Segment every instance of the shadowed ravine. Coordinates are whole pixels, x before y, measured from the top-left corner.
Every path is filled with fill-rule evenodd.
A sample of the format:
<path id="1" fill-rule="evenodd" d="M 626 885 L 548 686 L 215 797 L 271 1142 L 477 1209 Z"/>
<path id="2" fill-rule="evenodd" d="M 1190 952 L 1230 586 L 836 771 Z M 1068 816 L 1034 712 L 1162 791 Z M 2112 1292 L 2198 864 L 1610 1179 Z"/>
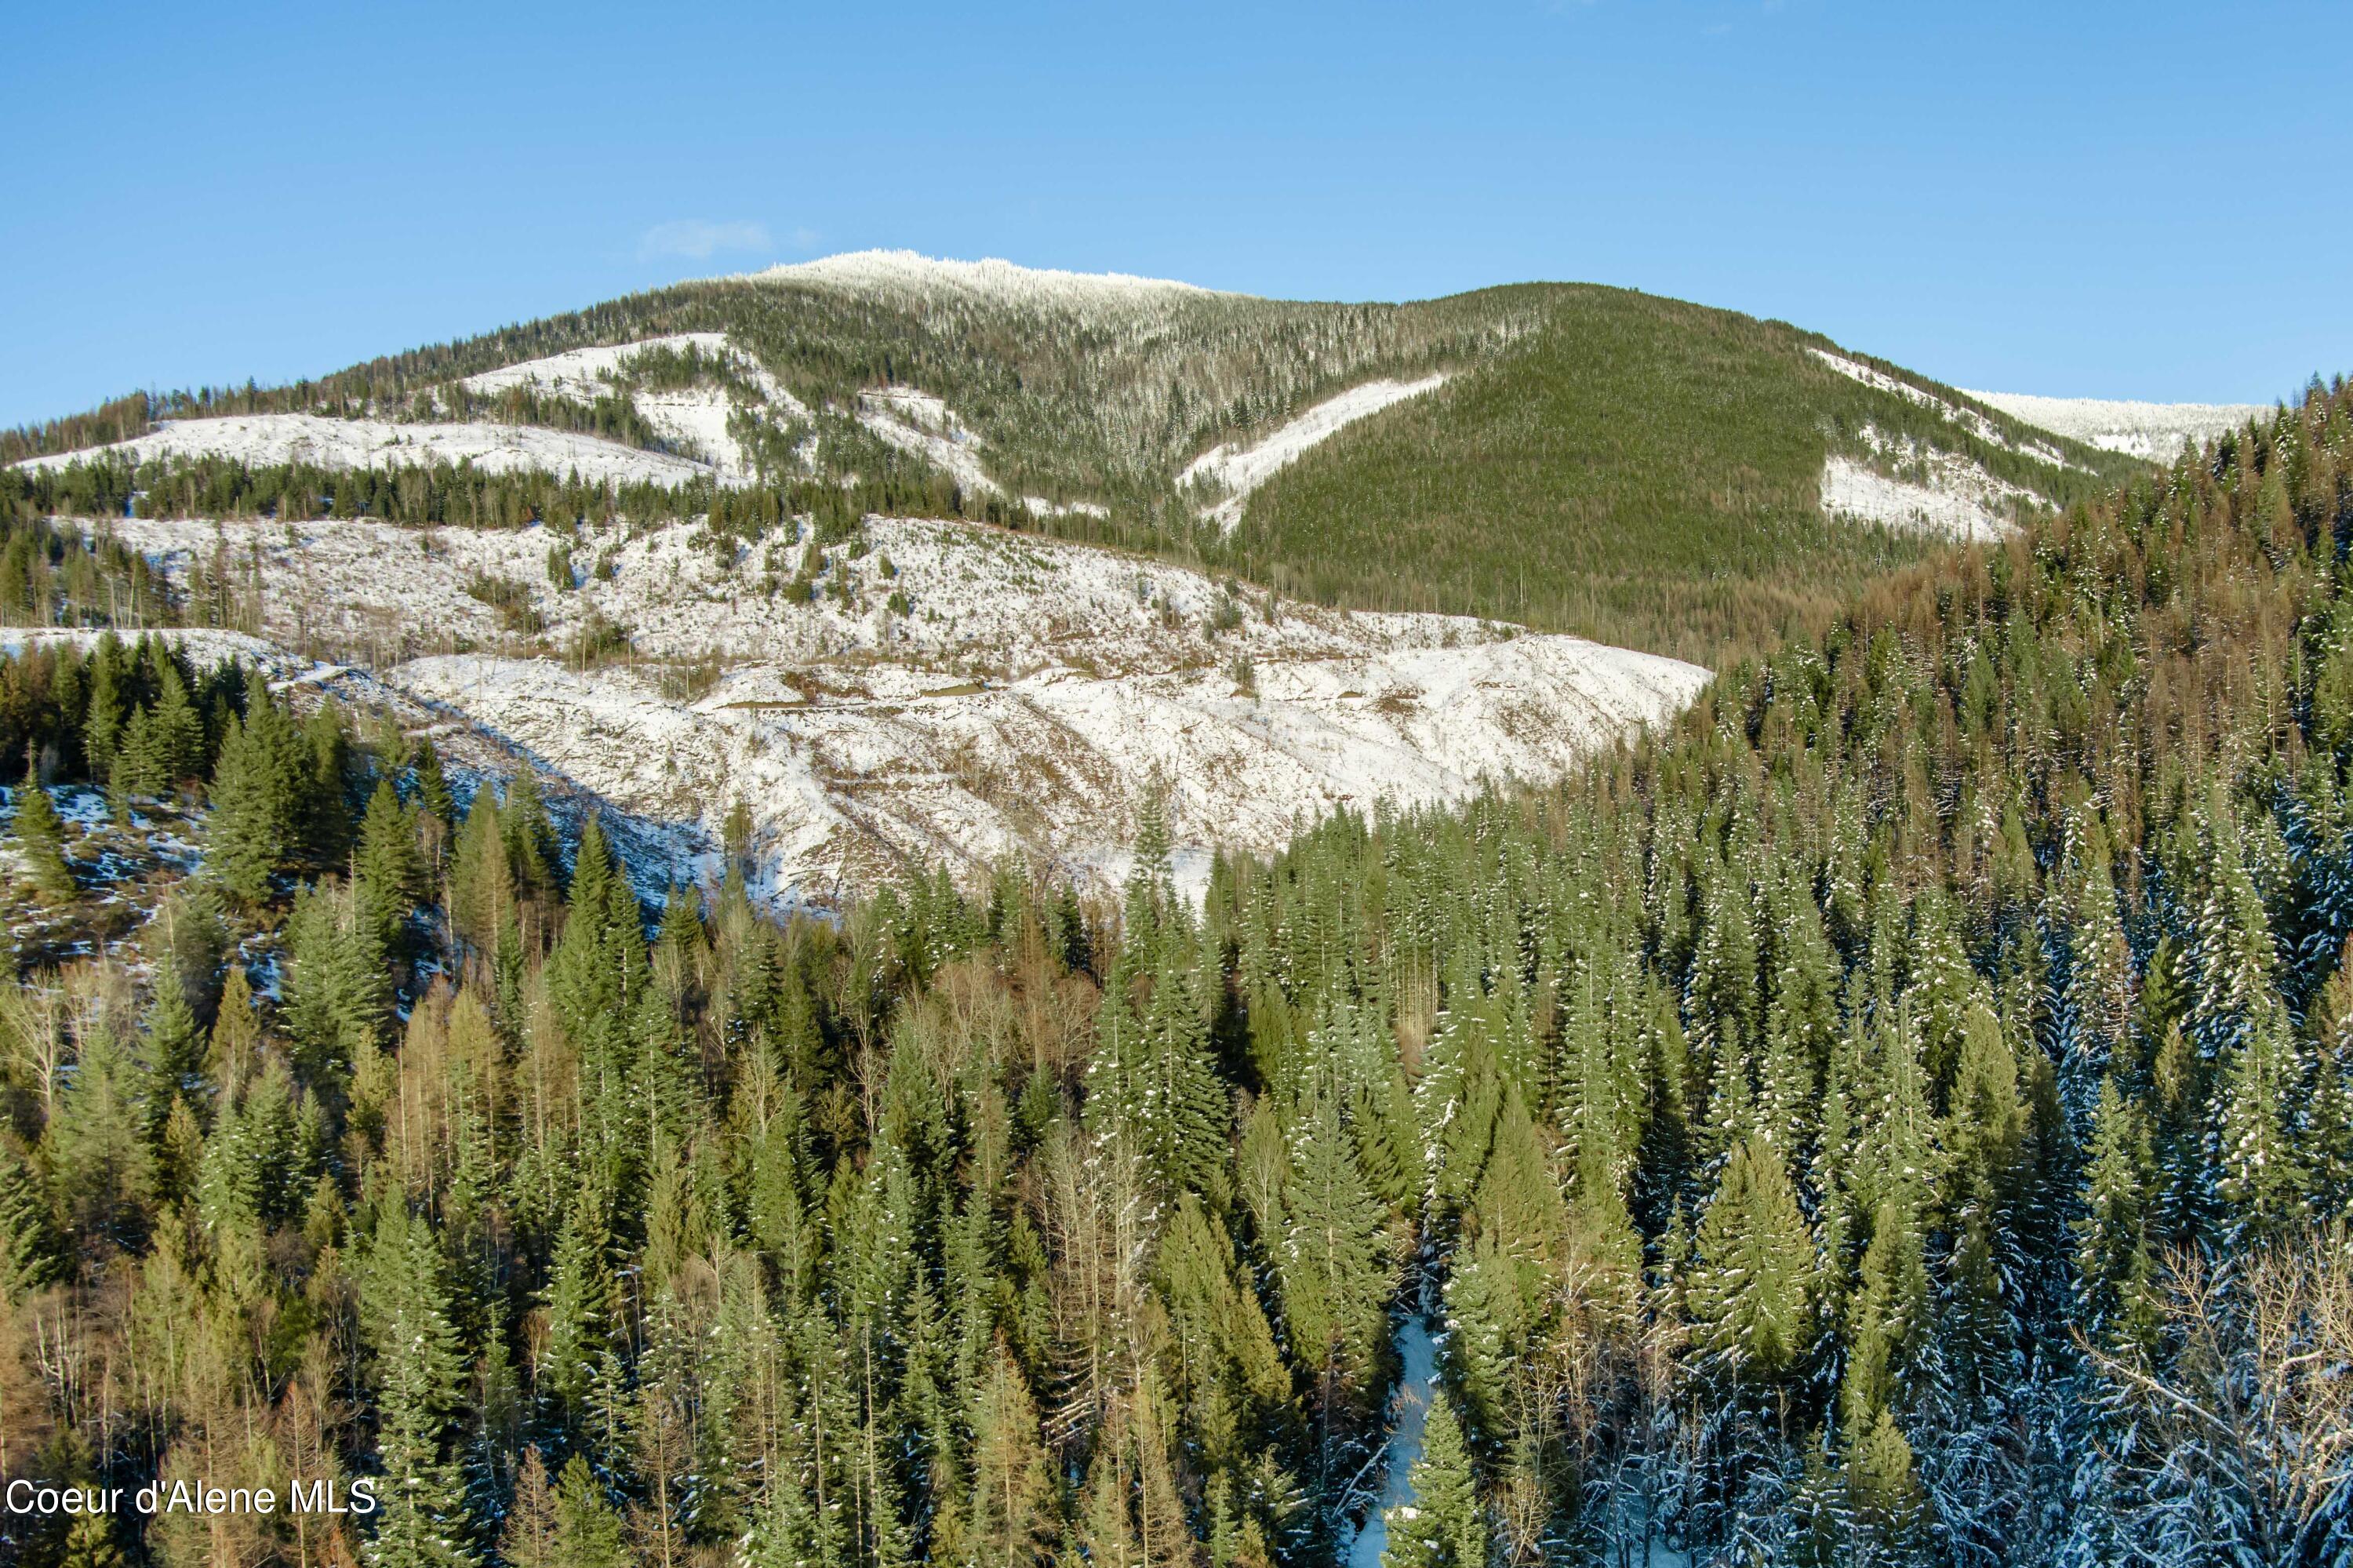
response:
<path id="1" fill-rule="evenodd" d="M 1406 1319 L 1397 1331 L 1396 1340 L 1401 1368 L 1399 1382 L 1391 1402 L 1391 1425 L 1384 1457 L 1385 1476 L 1382 1490 L 1345 1556 L 1347 1568 L 1379 1568 L 1388 1542 L 1387 1517 L 1389 1510 L 1409 1502 L 1414 1494 L 1409 1472 L 1420 1455 L 1435 1370 L 1434 1342 L 1426 1319 L 1418 1313 Z"/>

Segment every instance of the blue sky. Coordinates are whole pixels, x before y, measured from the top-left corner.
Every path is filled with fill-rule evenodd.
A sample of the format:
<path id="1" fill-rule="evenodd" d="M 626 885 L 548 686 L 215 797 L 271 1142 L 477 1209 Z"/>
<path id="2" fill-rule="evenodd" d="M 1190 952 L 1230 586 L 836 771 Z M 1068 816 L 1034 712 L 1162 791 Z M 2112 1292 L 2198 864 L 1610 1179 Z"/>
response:
<path id="1" fill-rule="evenodd" d="M 486 5 L 458 6 L 42 6 L 12 16 L 0 87 L 8 177 L 0 208 L 0 424 L 61 413 L 136 387 L 285 379 L 683 278 L 872 246 L 1160 275 L 1269 294 L 1393 300 L 1535 278 L 1604 281 L 1790 320 L 1964 387 L 2163 399 L 2266 400 L 2353 364 L 2352 118 L 2343 109 L 2353 6 L 1837 4 L 1818 0 L 1317 7 L 765 5 L 676 16 L 656 6 Z"/>

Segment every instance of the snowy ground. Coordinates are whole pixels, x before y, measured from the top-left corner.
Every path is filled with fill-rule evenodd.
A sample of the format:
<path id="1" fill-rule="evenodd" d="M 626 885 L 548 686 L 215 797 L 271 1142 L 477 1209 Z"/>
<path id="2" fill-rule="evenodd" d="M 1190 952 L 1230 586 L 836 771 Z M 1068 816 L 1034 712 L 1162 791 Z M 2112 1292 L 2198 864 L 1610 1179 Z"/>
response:
<path id="1" fill-rule="evenodd" d="M 470 462 L 480 471 L 495 473 L 538 470 L 561 475 L 572 472 L 586 482 L 678 484 L 715 475 L 711 465 L 584 435 L 527 426 L 490 423 L 402 423 L 365 418 L 343 419 L 306 414 L 271 414 L 167 421 L 149 434 L 125 442 L 29 459 L 16 466 L 49 471 L 103 454 L 116 454 L 136 463 L 162 458 L 214 456 L 261 467 L 301 461 L 326 469 L 388 468 Z"/>
<path id="2" fill-rule="evenodd" d="M 1991 540 L 2010 533 L 2020 509 L 2039 510 L 2047 504 L 2039 495 L 1997 476 L 1967 459 L 1906 437 L 1891 436 L 1867 425 L 1862 433 L 1876 461 L 1876 466 L 1835 453 L 1827 460 L 1820 481 L 1821 505 L 1826 514 L 1879 524 L 1896 529 L 1964 540 Z"/>
<path id="3" fill-rule="evenodd" d="M 1239 448 L 1223 442 L 1197 458 L 1177 476 L 1179 487 L 1203 485 L 1215 489 L 1222 496 L 1203 514 L 1228 534 L 1238 524 L 1250 493 L 1293 461 L 1348 425 L 1405 399 L 1437 388 L 1449 378 L 1441 372 L 1410 382 L 1379 379 L 1354 387 L 1314 407 L 1252 445 Z"/>
<path id="4" fill-rule="evenodd" d="M 493 395 L 517 386 L 585 403 L 625 392 L 628 364 L 648 349 L 695 350 L 704 356 L 727 360 L 765 397 L 765 413 L 779 424 L 808 421 L 810 411 L 748 355 L 735 348 L 726 334 L 708 332 L 675 334 L 621 344 L 582 349 L 511 366 L 466 378 L 460 385 L 479 395 Z M 629 394 L 639 413 L 661 436 L 710 461 L 723 477 L 738 478 L 749 472 L 745 458 L 727 425 L 735 407 L 725 391 L 713 386 L 659 390 L 639 389 Z"/>
<path id="5" fill-rule="evenodd" d="M 860 394 L 859 423 L 886 442 L 917 457 L 951 476 L 965 492 L 997 494 L 1001 488 L 987 475 L 979 460 L 980 439 L 968 429 L 940 397 L 912 387 L 891 387 Z"/>
<path id="6" fill-rule="evenodd" d="M 2090 445 L 2167 463 L 2179 455 L 2185 441 L 2201 445 L 2226 431 L 2269 418 L 2274 408 L 2263 405 L 2182 403 L 2173 404 L 1972 391 L 1968 395 L 2020 420 Z"/>
<path id="7" fill-rule="evenodd" d="M 915 859 L 976 868 L 1011 853 L 1110 884 L 1124 876 L 1137 801 L 1165 788 L 1184 866 L 1199 874 L 1217 844 L 1273 850 L 1301 823 L 1342 807 L 1456 801 L 1487 780 L 1552 779 L 1611 737 L 1669 718 L 1694 696 L 1707 672 L 1672 660 L 1453 617 L 1343 612 L 1290 605 L 1169 564 L 968 524 L 876 518 L 858 540 L 818 552 L 815 603 L 782 591 L 809 557 L 807 535 L 720 549 L 696 526 L 569 536 L 578 586 L 559 590 L 547 577 L 551 530 L 415 532 L 364 522 L 282 525 L 122 520 L 114 532 L 176 574 L 218 552 L 263 570 L 267 641 L 335 658 L 337 682 L 376 674 L 422 717 L 480 747 L 481 767 L 527 755 L 565 791 L 591 794 L 642 824 L 706 844 L 737 800 L 752 809 L 768 894 L 825 901 L 871 886 Z M 579 672 L 556 658 L 575 630 L 598 619 L 628 628 L 634 648 L 627 662 Z M 486 577 L 518 586 L 545 625 L 538 633 L 501 631 L 497 610 L 465 590 Z"/>
<path id="8" fill-rule="evenodd" d="M 1408 1318 L 1394 1335 L 1400 1364 L 1399 1383 L 1391 1399 L 1388 1438 L 1383 1455 L 1383 1486 L 1362 1526 L 1350 1543 L 1344 1559 L 1346 1568 L 1382 1568 L 1391 1513 L 1403 1510 L 1409 1518 L 1416 1495 L 1409 1471 L 1421 1454 L 1435 1372 L 1435 1344 L 1426 1320 L 1418 1314 Z"/>

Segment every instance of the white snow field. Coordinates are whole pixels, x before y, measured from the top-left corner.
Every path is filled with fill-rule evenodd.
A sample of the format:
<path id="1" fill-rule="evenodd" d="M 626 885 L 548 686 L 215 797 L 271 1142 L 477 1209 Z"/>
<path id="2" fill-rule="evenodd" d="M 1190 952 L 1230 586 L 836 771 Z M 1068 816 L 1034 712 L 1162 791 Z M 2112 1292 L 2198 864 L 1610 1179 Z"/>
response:
<path id="1" fill-rule="evenodd" d="M 1971 391 L 1967 395 L 2027 424 L 2097 447 L 2165 463 L 2178 457 L 2185 441 L 2200 445 L 2252 421 L 2266 421 L 2274 410 L 2271 406 L 2242 404 L 2160 403 Z"/>
<path id="2" fill-rule="evenodd" d="M 109 526 L 176 576 L 219 553 L 263 572 L 266 640 L 372 667 L 392 689 L 430 707 L 452 736 L 535 762 L 559 791 L 586 791 L 642 824 L 681 830 L 706 846 L 739 799 L 752 810 L 764 896 L 824 904 L 874 887 L 918 857 L 974 870 L 1012 853 L 1109 885 L 1124 876 L 1136 802 L 1164 789 L 1183 866 L 1198 880 L 1216 845 L 1271 852 L 1300 824 L 1337 809 L 1457 801 L 1489 780 L 1555 779 L 1599 746 L 1680 712 L 1710 676 L 1704 669 L 1661 657 L 1460 618 L 1335 611 L 1287 604 L 1169 564 L 968 524 L 873 518 L 861 541 L 823 550 L 816 603 L 779 594 L 812 542 L 779 535 L 751 549 L 716 548 L 698 526 L 567 535 L 582 581 L 566 592 L 548 581 L 549 530 L 416 532 L 367 523 L 260 524 L 121 520 Z M 574 631 L 599 617 L 631 630 L 629 661 L 575 670 L 558 657 Z M 465 590 L 484 577 L 522 586 L 547 627 L 539 634 L 501 632 L 497 611 Z"/>
<path id="3" fill-rule="evenodd" d="M 1826 461 L 1820 483 L 1824 514 L 1957 540 L 1993 540 L 2010 533 L 2019 512 L 2042 510 L 2047 504 L 2040 495 L 1989 472 L 1978 464 L 1912 438 L 1890 435 L 1868 425 L 1861 432 L 1880 467 L 1834 453 Z"/>
<path id="4" fill-rule="evenodd" d="M 1194 460 L 1178 476 L 1178 486 L 1208 485 L 1221 493 L 1221 497 L 1202 514 L 1228 534 L 1239 524 L 1250 494 L 1289 463 L 1345 427 L 1409 397 L 1436 389 L 1449 378 L 1443 372 L 1409 382 L 1383 378 L 1360 385 L 1316 405 L 1247 448 L 1220 443 Z"/>
<path id="5" fill-rule="evenodd" d="M 214 456 L 260 467 L 299 461 L 327 469 L 396 468 L 467 462 L 492 474 L 535 470 L 575 475 L 586 482 L 679 484 L 718 474 L 712 465 L 588 436 L 535 427 L 491 423 L 407 423 L 289 413 L 174 420 L 132 440 L 28 459 L 16 466 L 31 470 L 57 469 L 108 454 L 137 463 L 162 458 Z"/>
<path id="6" fill-rule="evenodd" d="M 726 360 L 765 396 L 768 418 L 777 423 L 807 422 L 810 411 L 750 355 L 735 347 L 724 333 L 706 332 L 673 334 L 621 344 L 579 349 L 465 377 L 459 385 L 479 395 L 493 395 L 517 386 L 584 403 L 621 393 L 628 363 L 649 349 L 695 350 L 706 356 Z M 726 391 L 714 386 L 658 390 L 639 388 L 629 395 L 636 408 L 657 432 L 709 461 L 724 478 L 746 478 L 750 467 L 727 425 L 734 407 Z"/>
<path id="7" fill-rule="evenodd" d="M 1140 296 L 1204 296 L 1216 292 L 1192 284 L 1116 273 L 1085 273 L 1025 267 L 996 258 L 971 261 L 929 258 L 911 250 L 870 249 L 733 275 L 733 281 L 798 283 L 875 297 L 920 297 L 959 294 L 997 302 L 1082 313 L 1107 302 L 1133 302 Z"/>

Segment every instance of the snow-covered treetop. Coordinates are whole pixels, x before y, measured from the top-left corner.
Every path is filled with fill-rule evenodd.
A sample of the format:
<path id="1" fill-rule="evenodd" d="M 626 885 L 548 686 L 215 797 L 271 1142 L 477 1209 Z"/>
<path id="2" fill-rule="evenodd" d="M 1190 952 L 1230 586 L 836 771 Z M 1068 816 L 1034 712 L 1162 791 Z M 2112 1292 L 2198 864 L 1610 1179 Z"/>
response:
<path id="1" fill-rule="evenodd" d="M 1066 308 L 1099 304 L 1114 296 L 1126 299 L 1156 294 L 1208 295 L 1217 292 L 1188 283 L 1116 273 L 1087 273 L 1023 267 L 994 257 L 973 261 L 929 258 L 911 250 L 871 249 L 832 256 L 807 262 L 780 265 L 739 277 L 762 281 L 807 283 L 858 293 L 936 295 L 955 293 L 1017 304 Z"/>

